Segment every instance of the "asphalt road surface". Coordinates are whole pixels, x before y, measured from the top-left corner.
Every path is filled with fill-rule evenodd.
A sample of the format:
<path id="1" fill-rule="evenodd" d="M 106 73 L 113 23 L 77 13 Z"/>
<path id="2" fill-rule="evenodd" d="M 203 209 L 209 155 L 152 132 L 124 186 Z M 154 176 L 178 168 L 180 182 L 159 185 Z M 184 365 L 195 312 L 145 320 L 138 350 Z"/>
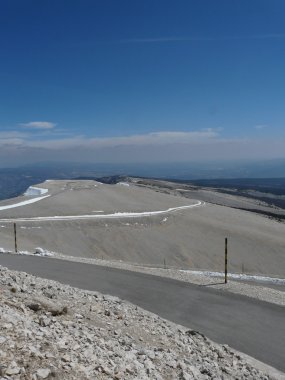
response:
<path id="1" fill-rule="evenodd" d="M 226 344 L 280 370 L 285 372 L 285 346 L 284 342 L 285 332 L 285 308 L 280 306 L 260 301 L 247 297 L 221 291 L 207 287 L 195 285 L 174 280 L 145 274 L 93 265 L 46 258 L 0 254 L 0 264 L 11 269 L 24 271 L 40 277 L 51 279 L 83 289 L 92 290 L 116 296 L 129 301 L 164 318 L 201 332 L 211 339 L 219 343 Z"/>

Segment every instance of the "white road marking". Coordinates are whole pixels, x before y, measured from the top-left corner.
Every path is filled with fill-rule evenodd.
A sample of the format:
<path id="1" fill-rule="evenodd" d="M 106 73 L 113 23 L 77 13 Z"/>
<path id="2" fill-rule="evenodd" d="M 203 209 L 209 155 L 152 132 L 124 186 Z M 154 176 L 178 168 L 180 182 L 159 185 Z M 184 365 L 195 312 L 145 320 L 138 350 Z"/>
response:
<path id="1" fill-rule="evenodd" d="M 176 207 L 165 210 L 156 211 L 136 212 L 119 212 L 111 214 L 97 215 L 86 215 L 64 216 L 58 216 L 36 217 L 23 218 L 5 219 L 0 219 L 0 222 L 28 222 L 53 221 L 77 220 L 88 219 L 108 219 L 129 218 L 148 217 L 150 216 L 166 214 L 177 211 L 189 209 L 205 205 L 205 202 L 198 201 L 196 204 L 189 205 Z"/>

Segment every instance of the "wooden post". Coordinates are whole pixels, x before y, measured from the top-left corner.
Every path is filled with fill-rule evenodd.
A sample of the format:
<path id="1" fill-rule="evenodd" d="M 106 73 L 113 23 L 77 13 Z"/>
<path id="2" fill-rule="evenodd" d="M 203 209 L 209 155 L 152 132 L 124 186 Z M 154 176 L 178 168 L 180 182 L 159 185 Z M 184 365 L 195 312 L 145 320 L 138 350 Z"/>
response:
<path id="1" fill-rule="evenodd" d="M 15 252 L 18 253 L 17 242 L 17 236 L 16 223 L 14 223 L 14 231 L 15 245 Z"/>
<path id="2" fill-rule="evenodd" d="M 227 284 L 228 264 L 228 240 L 229 239 L 225 238 L 225 284 Z"/>

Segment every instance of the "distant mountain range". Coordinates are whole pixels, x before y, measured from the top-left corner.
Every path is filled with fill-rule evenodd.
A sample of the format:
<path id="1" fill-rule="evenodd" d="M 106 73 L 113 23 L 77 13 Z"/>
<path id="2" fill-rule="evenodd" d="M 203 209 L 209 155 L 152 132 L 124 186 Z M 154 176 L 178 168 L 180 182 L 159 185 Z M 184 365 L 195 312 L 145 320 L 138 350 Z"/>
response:
<path id="1" fill-rule="evenodd" d="M 135 176 L 190 181 L 201 186 L 208 186 L 244 189 L 253 189 L 261 191 L 278 193 L 279 195 L 285 194 L 285 159 L 253 162 L 214 162 L 143 164 L 107 164 L 61 163 L 42 163 L 15 168 L 4 168 L 0 169 L 0 199 L 4 199 L 17 196 L 21 194 L 31 185 L 50 179 L 95 178 L 119 176 Z"/>

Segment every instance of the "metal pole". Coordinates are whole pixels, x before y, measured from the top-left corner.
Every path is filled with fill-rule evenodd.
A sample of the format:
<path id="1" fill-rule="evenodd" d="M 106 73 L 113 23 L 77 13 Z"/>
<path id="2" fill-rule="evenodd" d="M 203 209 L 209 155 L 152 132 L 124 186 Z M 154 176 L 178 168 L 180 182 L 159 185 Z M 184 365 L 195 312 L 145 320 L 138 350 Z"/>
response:
<path id="1" fill-rule="evenodd" d="M 227 280 L 228 264 L 228 240 L 229 239 L 225 238 L 225 284 L 227 284 Z"/>
<path id="2" fill-rule="evenodd" d="M 15 245 L 15 252 L 18 253 L 17 242 L 17 234 L 16 223 L 14 223 L 14 231 Z"/>

